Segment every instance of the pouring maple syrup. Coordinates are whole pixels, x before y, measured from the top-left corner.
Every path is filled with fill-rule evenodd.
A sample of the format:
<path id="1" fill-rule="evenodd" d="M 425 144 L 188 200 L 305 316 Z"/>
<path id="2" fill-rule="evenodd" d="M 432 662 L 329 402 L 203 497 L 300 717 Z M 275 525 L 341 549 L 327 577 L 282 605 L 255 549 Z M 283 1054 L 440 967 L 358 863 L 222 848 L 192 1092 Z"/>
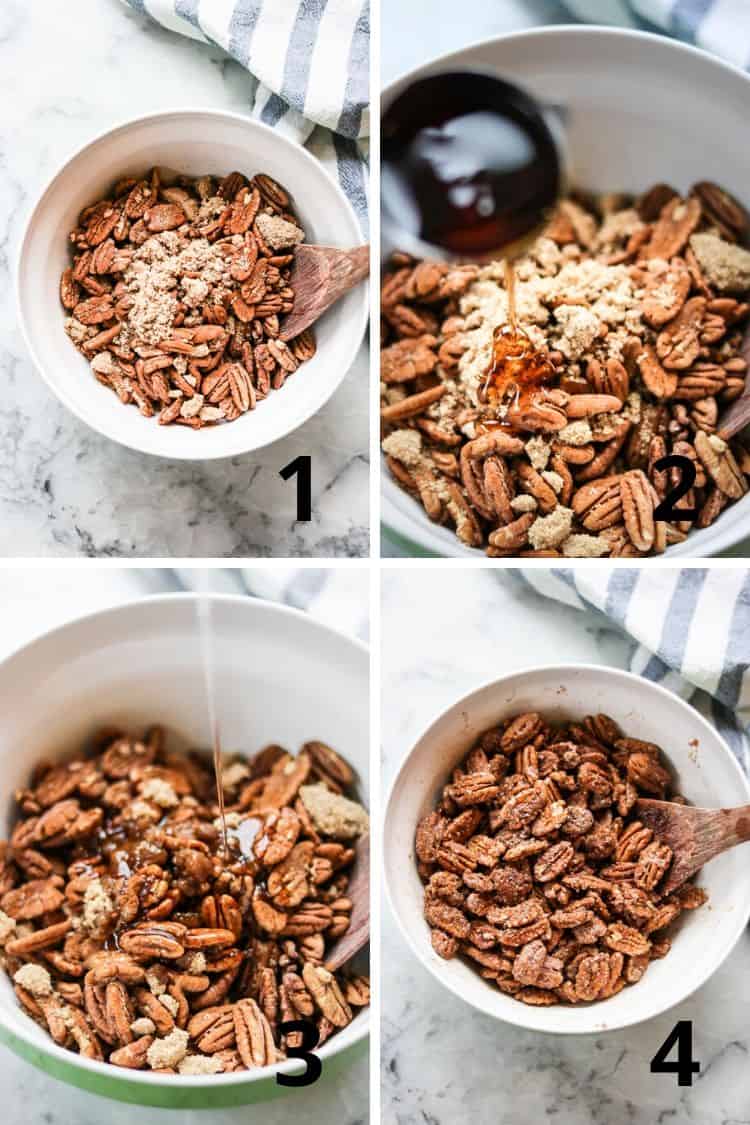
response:
<path id="1" fill-rule="evenodd" d="M 222 779 L 222 758 L 220 732 L 216 700 L 214 639 L 211 614 L 211 602 L 207 594 L 201 593 L 196 602 L 196 611 L 200 642 L 207 705 L 212 745 L 212 754 L 221 832 L 221 845 L 224 856 L 229 858 L 229 846 Z"/>
<path id="2" fill-rule="evenodd" d="M 400 92 L 383 114 L 381 129 L 381 210 L 385 249 L 401 249 L 425 258 L 453 256 L 466 260 L 488 260 L 518 256 L 546 223 L 563 190 L 564 174 L 561 141 L 557 121 L 526 92 L 488 71 L 444 71 L 419 79 Z"/>
<path id="3" fill-rule="evenodd" d="M 539 392 L 555 376 L 555 369 L 546 350 L 536 348 L 518 323 L 515 299 L 515 272 L 512 261 L 505 259 L 505 284 L 508 301 L 508 323 L 494 328 L 491 363 L 478 393 L 479 401 L 492 409 L 495 416 L 481 419 L 476 428 L 479 434 L 501 427 L 512 427 L 515 416 L 519 416 L 532 405 Z"/>
<path id="4" fill-rule="evenodd" d="M 536 349 L 517 321 L 514 259 L 528 247 L 546 225 L 563 190 L 564 174 L 560 140 L 541 108 L 527 93 L 489 72 L 465 71 L 434 74 L 415 82 L 400 93 L 383 114 L 381 148 L 381 202 L 384 249 L 403 249 L 419 257 L 483 261 L 505 259 L 505 286 L 508 299 L 508 322 L 494 329 L 492 360 L 478 396 L 489 415 L 476 426 L 479 433 L 512 424 L 512 417 L 527 408 L 555 371 L 545 351 Z"/>

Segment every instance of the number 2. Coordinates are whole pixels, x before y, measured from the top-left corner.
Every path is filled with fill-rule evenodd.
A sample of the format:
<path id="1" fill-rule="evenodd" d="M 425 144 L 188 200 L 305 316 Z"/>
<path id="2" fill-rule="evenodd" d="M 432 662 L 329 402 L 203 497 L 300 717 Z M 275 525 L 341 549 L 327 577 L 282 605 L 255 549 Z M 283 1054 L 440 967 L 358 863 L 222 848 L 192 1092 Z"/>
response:
<path id="1" fill-rule="evenodd" d="M 692 488 L 696 478 L 696 467 L 694 463 L 689 457 L 677 455 L 668 455 L 653 464 L 656 471 L 665 471 L 672 468 L 680 470 L 680 481 L 665 497 L 654 510 L 654 519 L 658 521 L 677 521 L 693 519 L 697 514 L 697 508 L 678 508 L 674 507 Z"/>

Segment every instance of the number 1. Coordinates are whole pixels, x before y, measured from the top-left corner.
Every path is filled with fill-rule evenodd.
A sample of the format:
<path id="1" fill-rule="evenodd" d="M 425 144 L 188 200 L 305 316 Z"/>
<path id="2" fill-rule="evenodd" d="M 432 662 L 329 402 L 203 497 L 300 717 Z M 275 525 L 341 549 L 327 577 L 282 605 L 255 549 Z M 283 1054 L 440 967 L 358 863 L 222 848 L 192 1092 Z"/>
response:
<path id="1" fill-rule="evenodd" d="M 307 455 L 300 455 L 278 472 L 282 479 L 287 480 L 297 474 L 297 521 L 308 522 L 312 519 L 311 486 L 311 457 Z"/>

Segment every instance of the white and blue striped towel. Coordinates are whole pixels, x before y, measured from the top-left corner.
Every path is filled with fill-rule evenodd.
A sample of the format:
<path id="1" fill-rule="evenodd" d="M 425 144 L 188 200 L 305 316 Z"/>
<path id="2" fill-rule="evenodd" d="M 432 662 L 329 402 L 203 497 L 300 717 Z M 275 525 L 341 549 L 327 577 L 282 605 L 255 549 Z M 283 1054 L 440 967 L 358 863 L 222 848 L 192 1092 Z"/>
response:
<path id="1" fill-rule="evenodd" d="M 517 572 L 523 583 L 538 593 L 597 616 L 603 615 L 635 642 L 630 661 L 631 671 L 659 683 L 687 699 L 717 727 L 747 774 L 750 768 L 750 571 L 743 568 L 590 568 L 521 569 Z"/>
<path id="2" fill-rule="evenodd" d="M 305 611 L 320 621 L 365 641 L 369 633 L 369 574 L 364 568 L 305 568 L 275 565 L 271 567 L 217 568 L 202 570 L 198 568 L 182 568 L 166 571 L 143 572 L 158 575 L 169 584 L 170 589 L 232 593 L 245 593 L 262 599 L 280 602 Z"/>
<path id="3" fill-rule="evenodd" d="M 369 0 L 124 0 L 131 8 L 169 30 L 217 45 L 248 70 L 251 80 L 248 109 L 257 118 L 307 147 L 340 183 L 365 228 L 367 217 L 366 139 L 369 132 Z"/>
<path id="4" fill-rule="evenodd" d="M 750 0 L 564 0 L 567 6 L 578 18 L 596 23 L 609 23 L 647 30 L 666 32 L 685 41 L 717 54 L 741 68 L 750 69 Z"/>

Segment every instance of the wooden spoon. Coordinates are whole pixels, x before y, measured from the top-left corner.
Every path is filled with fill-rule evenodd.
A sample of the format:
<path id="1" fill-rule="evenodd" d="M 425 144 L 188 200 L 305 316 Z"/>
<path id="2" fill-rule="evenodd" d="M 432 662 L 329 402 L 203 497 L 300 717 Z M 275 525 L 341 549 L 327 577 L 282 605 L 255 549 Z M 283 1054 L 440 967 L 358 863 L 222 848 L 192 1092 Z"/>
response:
<path id="1" fill-rule="evenodd" d="M 335 302 L 369 275 L 370 248 L 368 244 L 345 250 L 330 247 L 301 244 L 295 250 L 290 283 L 295 295 L 293 309 L 282 322 L 280 336 L 282 340 L 287 341 L 295 337 L 311 325 Z"/>
<path id="2" fill-rule="evenodd" d="M 673 891 L 688 879 L 713 857 L 736 845 L 750 840 L 750 805 L 727 809 L 705 809 L 649 799 L 638 799 L 635 808 L 639 820 L 652 831 L 657 839 L 670 847 L 673 853 L 672 864 L 661 889 L 666 893 Z"/>
<path id="3" fill-rule="evenodd" d="M 327 968 L 332 971 L 340 968 L 367 944 L 369 939 L 370 895 L 370 858 L 369 833 L 358 838 L 352 876 L 347 889 L 347 896 L 352 900 L 352 910 L 349 928 L 335 943 L 331 949 L 325 963 Z"/>
<path id="4" fill-rule="evenodd" d="M 750 325 L 744 331 L 740 354 L 748 364 L 744 388 L 741 396 L 732 403 L 724 414 L 719 420 L 718 427 L 718 435 L 727 441 L 750 423 Z"/>

